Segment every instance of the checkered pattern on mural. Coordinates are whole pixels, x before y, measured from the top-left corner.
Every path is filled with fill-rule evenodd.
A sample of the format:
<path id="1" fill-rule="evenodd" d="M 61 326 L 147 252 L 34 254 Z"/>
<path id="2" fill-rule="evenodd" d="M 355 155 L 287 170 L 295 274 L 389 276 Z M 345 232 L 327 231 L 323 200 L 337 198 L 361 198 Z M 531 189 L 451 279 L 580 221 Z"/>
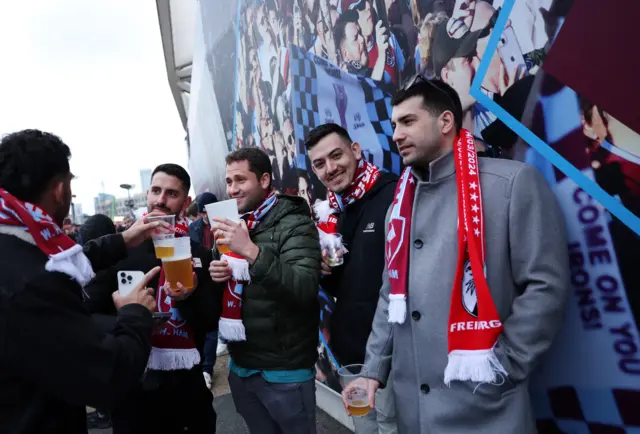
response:
<path id="1" fill-rule="evenodd" d="M 401 158 L 398 152 L 397 146 L 393 140 L 393 129 L 391 123 L 391 93 L 384 90 L 377 86 L 376 82 L 370 78 L 366 77 L 358 77 L 360 83 L 364 92 L 368 116 L 374 129 L 383 152 L 383 168 L 394 173 L 399 174 L 401 170 Z"/>
<path id="2" fill-rule="evenodd" d="M 589 389 L 566 386 L 547 390 L 546 392 L 532 390 L 532 398 L 536 406 L 538 432 L 542 434 L 640 434 L 640 390 L 622 389 Z"/>
<path id="3" fill-rule="evenodd" d="M 292 99 L 292 111 L 295 122 L 295 135 L 298 153 L 298 167 L 305 170 L 310 168 L 304 145 L 304 141 L 311 129 L 321 124 L 318 106 L 318 88 L 316 66 L 302 49 L 291 46 L 291 79 L 293 84 Z M 383 169 L 399 174 L 401 170 L 401 160 L 396 146 L 392 139 L 393 131 L 391 124 L 391 93 L 380 89 L 371 78 L 357 77 L 364 92 L 367 114 L 383 151 Z"/>
<path id="4" fill-rule="evenodd" d="M 294 117 L 295 135 L 298 156 L 297 167 L 306 170 L 309 168 L 304 145 L 304 141 L 310 131 L 320 124 L 320 120 L 318 111 L 317 78 L 316 67 L 314 63 L 308 59 L 304 50 L 296 46 L 291 46 L 291 78 L 293 86 L 291 97 L 292 103 L 292 112 Z"/>

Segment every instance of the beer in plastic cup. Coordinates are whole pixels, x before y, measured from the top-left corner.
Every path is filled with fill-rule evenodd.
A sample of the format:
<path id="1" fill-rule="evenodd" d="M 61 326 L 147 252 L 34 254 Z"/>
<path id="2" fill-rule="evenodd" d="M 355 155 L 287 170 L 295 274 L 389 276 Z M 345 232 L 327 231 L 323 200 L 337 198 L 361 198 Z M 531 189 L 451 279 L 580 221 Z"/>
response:
<path id="1" fill-rule="evenodd" d="M 357 364 L 342 366 L 338 371 L 341 385 L 344 391 L 349 385 L 355 386 L 345 397 L 348 409 L 352 416 L 366 416 L 371 410 L 368 400 L 367 382 L 365 378 L 361 377 L 361 373 L 365 365 Z"/>
<path id="2" fill-rule="evenodd" d="M 342 237 L 338 234 L 328 234 L 325 239 L 327 246 L 326 250 L 327 252 L 327 261 L 330 267 L 336 267 L 342 265 L 344 262 L 344 254 L 342 246 Z"/>
<path id="3" fill-rule="evenodd" d="M 162 258 L 165 280 L 169 283 L 172 290 L 177 291 L 178 289 L 177 282 L 181 283 L 186 290 L 192 290 L 195 285 L 193 275 L 193 270 L 190 237 L 180 237 L 172 239 L 173 247 L 173 256 Z"/>
<path id="4" fill-rule="evenodd" d="M 175 215 L 165 215 L 161 216 L 147 216 L 147 222 L 160 221 L 164 221 L 169 224 L 171 228 L 168 232 L 165 230 L 156 230 L 152 235 L 156 257 L 161 259 L 173 256 L 174 252 L 173 241 L 175 237 Z"/>
<path id="5" fill-rule="evenodd" d="M 205 205 L 205 209 L 211 226 L 215 223 L 214 218 L 225 218 L 235 222 L 240 220 L 238 213 L 237 202 L 234 198 L 229 200 L 221 201 Z M 215 236 L 216 245 L 217 249 L 220 254 L 227 254 L 231 252 L 228 246 L 219 244 L 216 241 L 223 236 Z"/>

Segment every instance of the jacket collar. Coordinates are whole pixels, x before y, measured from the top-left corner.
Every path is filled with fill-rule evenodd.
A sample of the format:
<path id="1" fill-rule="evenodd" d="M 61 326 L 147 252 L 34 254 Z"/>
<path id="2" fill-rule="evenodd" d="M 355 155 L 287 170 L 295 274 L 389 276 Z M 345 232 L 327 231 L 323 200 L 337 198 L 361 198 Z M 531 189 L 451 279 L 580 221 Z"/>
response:
<path id="1" fill-rule="evenodd" d="M 36 244 L 34 239 L 32 235 L 27 231 L 23 229 L 14 226 L 4 225 L 0 225 L 0 234 L 10 235 L 20 239 L 26 242 L 35 246 Z"/>
<path id="2" fill-rule="evenodd" d="M 412 169 L 412 174 L 417 178 L 419 182 L 426 182 L 433 183 L 444 179 L 454 174 L 455 174 L 455 163 L 452 149 L 445 154 L 430 163 L 428 174 L 425 174 L 424 171 Z M 423 178 L 428 177 L 428 180 Z"/>

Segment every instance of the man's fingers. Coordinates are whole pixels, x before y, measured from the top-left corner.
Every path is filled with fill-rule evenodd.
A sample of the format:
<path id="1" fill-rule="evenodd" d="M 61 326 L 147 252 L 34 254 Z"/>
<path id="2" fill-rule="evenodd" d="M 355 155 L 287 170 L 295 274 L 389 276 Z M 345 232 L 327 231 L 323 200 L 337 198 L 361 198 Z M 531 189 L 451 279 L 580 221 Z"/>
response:
<path id="1" fill-rule="evenodd" d="M 147 273 L 145 275 L 143 279 L 139 285 L 140 288 L 146 288 L 151 280 L 156 276 L 161 269 L 162 268 L 158 266 L 156 267 L 155 267 Z"/>
<path id="2" fill-rule="evenodd" d="M 347 391 L 343 391 L 343 393 L 341 394 L 344 406 L 348 416 L 351 416 L 351 414 L 348 407 L 348 403 L 345 396 L 346 392 Z"/>
<path id="3" fill-rule="evenodd" d="M 372 409 L 375 408 L 375 399 L 376 389 L 373 381 L 368 381 L 367 387 L 368 391 L 367 390 L 369 404 Z"/>

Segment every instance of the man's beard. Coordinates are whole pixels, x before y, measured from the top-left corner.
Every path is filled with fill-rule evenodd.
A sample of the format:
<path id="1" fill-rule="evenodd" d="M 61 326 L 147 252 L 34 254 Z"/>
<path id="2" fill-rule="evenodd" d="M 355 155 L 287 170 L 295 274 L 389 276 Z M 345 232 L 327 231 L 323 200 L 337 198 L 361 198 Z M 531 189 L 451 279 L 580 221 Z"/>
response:
<path id="1" fill-rule="evenodd" d="M 266 191 L 264 195 L 260 195 L 255 197 L 247 198 L 247 200 L 245 203 L 245 209 L 241 210 L 240 211 L 241 214 L 245 214 L 254 211 L 264 200 L 268 194 Z"/>

